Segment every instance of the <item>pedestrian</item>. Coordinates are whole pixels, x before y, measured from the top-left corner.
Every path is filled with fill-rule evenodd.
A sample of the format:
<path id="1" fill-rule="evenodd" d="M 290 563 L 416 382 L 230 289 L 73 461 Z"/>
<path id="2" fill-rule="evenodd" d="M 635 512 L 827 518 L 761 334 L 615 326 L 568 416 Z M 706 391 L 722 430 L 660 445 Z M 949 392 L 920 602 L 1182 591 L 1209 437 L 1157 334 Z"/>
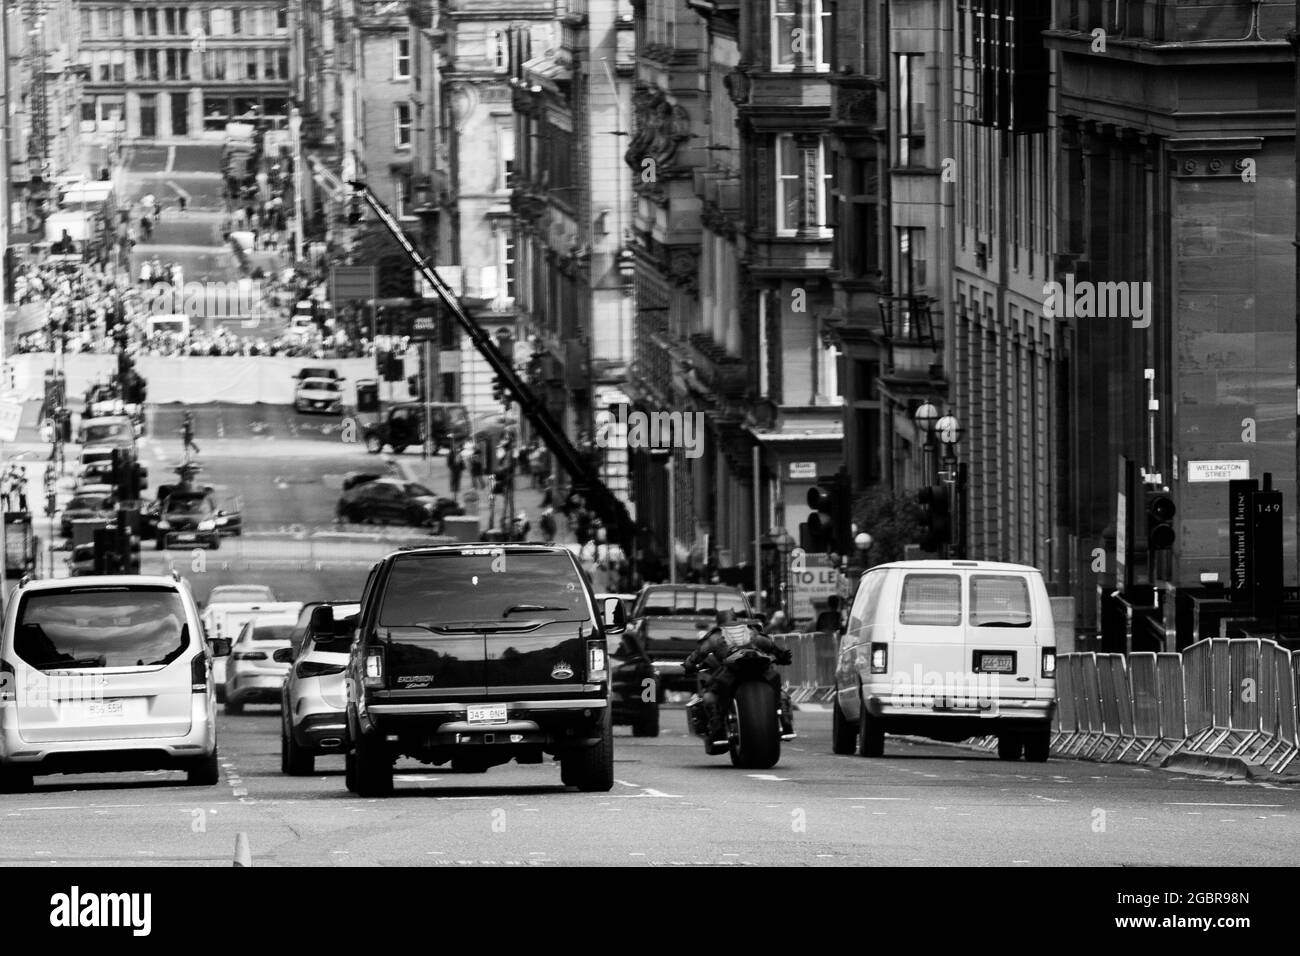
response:
<path id="1" fill-rule="evenodd" d="M 160 221 L 165 204 L 161 201 L 159 201 L 156 206 L 154 216 L 155 221 Z"/>
<path id="2" fill-rule="evenodd" d="M 13 479 L 19 510 L 24 512 L 28 510 L 27 498 L 26 495 L 27 481 L 25 469 L 15 465 L 13 475 Z"/>
<path id="3" fill-rule="evenodd" d="M 458 500 L 464 468 L 464 462 L 459 449 L 452 447 L 448 453 L 448 467 L 451 493 L 453 498 Z"/>
<path id="4" fill-rule="evenodd" d="M 548 506 L 543 512 L 539 519 L 539 529 L 542 533 L 544 542 L 549 545 L 554 543 L 557 529 L 557 525 L 553 508 Z"/>
<path id="5" fill-rule="evenodd" d="M 177 200 L 177 203 L 179 212 L 183 214 L 186 210 L 187 203 L 187 199 L 184 195 L 180 195 Z"/>
<path id="6" fill-rule="evenodd" d="M 472 487 L 477 490 L 482 490 L 485 486 L 484 476 L 485 468 L 484 458 L 481 447 L 475 442 L 470 458 L 470 471 L 472 482 Z"/>
<path id="7" fill-rule="evenodd" d="M 838 635 L 842 627 L 842 619 L 840 609 L 840 597 L 833 594 L 828 597 L 826 604 L 826 609 L 819 613 L 815 622 L 814 631 Z"/>

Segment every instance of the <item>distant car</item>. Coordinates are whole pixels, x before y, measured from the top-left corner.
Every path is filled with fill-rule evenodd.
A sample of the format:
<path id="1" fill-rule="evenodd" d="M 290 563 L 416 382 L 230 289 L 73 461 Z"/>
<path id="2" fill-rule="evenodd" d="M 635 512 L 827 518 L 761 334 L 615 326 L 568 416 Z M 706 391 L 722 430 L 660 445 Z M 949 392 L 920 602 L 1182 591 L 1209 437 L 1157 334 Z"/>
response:
<path id="1" fill-rule="evenodd" d="M 360 605 L 355 602 L 315 602 L 303 611 L 308 617 L 306 629 L 291 636 L 292 648 L 275 652 L 275 657 L 293 663 L 282 689 L 281 766 L 283 773 L 296 776 L 313 773 L 316 756 L 331 753 L 345 754 L 348 746 L 345 675 L 351 639 Z M 330 607 L 334 625 L 326 633 L 319 633 L 313 619 L 318 607 Z"/>
<path id="2" fill-rule="evenodd" d="M 128 415 L 112 415 L 97 417 L 83 417 L 78 430 L 78 442 L 84 445 L 104 445 L 134 449 L 136 445 L 137 429 L 135 424 Z"/>
<path id="3" fill-rule="evenodd" d="M 328 414 L 339 414 L 342 410 L 342 392 L 341 387 L 336 380 L 324 378 L 304 378 L 299 381 L 295 389 L 294 404 L 295 410 L 301 413 L 308 412 L 320 412 Z"/>
<path id="4" fill-rule="evenodd" d="M 208 494 L 201 492 L 172 492 L 162 506 L 157 522 L 156 550 L 164 550 L 175 545 L 192 546 L 203 545 L 215 550 L 220 547 L 220 533 L 217 527 L 217 510 Z"/>
<path id="5" fill-rule="evenodd" d="M 754 615 L 742 590 L 733 587 L 717 585 L 652 584 L 643 587 L 631 611 L 629 631 L 633 632 L 650 656 L 659 675 L 663 690 L 694 691 L 697 682 L 683 674 L 682 662 L 696 647 L 701 632 L 713 626 L 719 611 L 730 610 L 739 618 L 754 620 Z"/>
<path id="6" fill-rule="evenodd" d="M 612 690 L 612 715 L 614 725 L 630 725 L 635 737 L 654 737 L 659 735 L 660 715 L 660 699 L 659 676 L 651 660 L 636 635 L 628 629 L 620 634 L 609 634 L 607 638 Z M 624 595 L 608 593 L 596 595 L 596 605 L 603 608 L 609 598 L 624 600 L 624 609 L 629 605 Z"/>
<path id="7" fill-rule="evenodd" d="M 430 489 L 417 483 L 393 478 L 382 478 L 354 486 L 343 493 L 336 506 L 336 515 L 339 520 L 350 523 L 403 524 L 428 528 L 437 533 L 441 532 L 446 515 L 459 515 L 464 511 L 453 499 L 437 497 Z"/>
<path id="8" fill-rule="evenodd" d="M 301 381 L 305 379 L 316 378 L 328 379 L 335 381 L 343 381 L 347 380 L 336 369 L 328 367 L 304 367 L 293 376 L 296 380 Z"/>
<path id="9" fill-rule="evenodd" d="M 83 519 L 106 520 L 113 518 L 116 512 L 116 503 L 110 490 L 106 493 L 91 493 L 83 492 L 75 493 L 65 507 L 61 519 L 60 526 L 62 537 L 72 537 L 74 521 Z"/>
<path id="10" fill-rule="evenodd" d="M 70 577 L 86 576 L 94 574 L 94 558 L 95 552 L 94 543 L 74 546 L 67 562 Z"/>
<path id="11" fill-rule="evenodd" d="M 379 454 L 387 445 L 398 455 L 408 447 L 423 446 L 426 408 L 434 449 L 449 448 L 452 444 L 464 442 L 471 435 L 471 426 L 466 406 L 458 403 L 418 402 L 398 403 L 390 407 L 385 418 L 364 428 L 363 439 L 368 453 Z"/>
<path id="12" fill-rule="evenodd" d="M 238 584 L 236 585 L 220 585 L 213 588 L 209 594 L 204 606 L 208 607 L 217 604 L 239 604 L 263 602 L 273 603 L 278 600 L 270 586 L 251 584 Z"/>
<path id="13" fill-rule="evenodd" d="M 79 458 L 76 476 L 77 482 L 86 484 L 99 483 L 111 484 L 113 480 L 112 459 L 115 446 L 107 444 L 84 445 Z"/>
<path id="14" fill-rule="evenodd" d="M 280 703 L 281 687 L 290 665 L 274 658 L 275 651 L 290 647 L 289 637 L 295 625 L 292 620 L 276 623 L 264 623 L 260 618 L 246 623 L 232 646 L 225 682 L 225 713 L 233 715 L 241 714 L 245 705 L 252 703 Z"/>

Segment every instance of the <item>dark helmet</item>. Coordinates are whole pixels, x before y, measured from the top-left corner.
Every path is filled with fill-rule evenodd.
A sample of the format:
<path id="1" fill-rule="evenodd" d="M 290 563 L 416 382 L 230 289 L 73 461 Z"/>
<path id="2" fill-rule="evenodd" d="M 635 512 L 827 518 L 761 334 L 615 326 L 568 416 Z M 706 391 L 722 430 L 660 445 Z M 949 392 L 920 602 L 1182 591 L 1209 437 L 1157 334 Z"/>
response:
<path id="1" fill-rule="evenodd" d="M 716 618 L 716 622 L 717 626 L 722 627 L 734 624 L 736 617 L 734 610 L 728 609 L 717 611 Z"/>

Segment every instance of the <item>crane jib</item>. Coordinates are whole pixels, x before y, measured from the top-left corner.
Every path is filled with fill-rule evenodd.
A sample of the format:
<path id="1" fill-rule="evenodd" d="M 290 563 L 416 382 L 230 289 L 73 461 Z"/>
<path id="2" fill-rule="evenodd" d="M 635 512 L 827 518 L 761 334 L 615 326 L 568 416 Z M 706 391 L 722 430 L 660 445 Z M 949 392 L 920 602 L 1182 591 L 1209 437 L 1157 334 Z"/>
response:
<path id="1" fill-rule="evenodd" d="M 351 189 L 360 194 L 446 307 L 503 384 L 559 463 L 575 482 L 575 489 L 586 496 L 591 507 L 607 528 L 612 538 L 629 554 L 633 553 L 635 530 L 624 503 L 605 485 L 598 472 L 578 451 L 549 412 L 502 354 L 486 331 L 465 312 L 453 291 L 419 253 L 396 218 L 363 182 L 350 182 Z"/>

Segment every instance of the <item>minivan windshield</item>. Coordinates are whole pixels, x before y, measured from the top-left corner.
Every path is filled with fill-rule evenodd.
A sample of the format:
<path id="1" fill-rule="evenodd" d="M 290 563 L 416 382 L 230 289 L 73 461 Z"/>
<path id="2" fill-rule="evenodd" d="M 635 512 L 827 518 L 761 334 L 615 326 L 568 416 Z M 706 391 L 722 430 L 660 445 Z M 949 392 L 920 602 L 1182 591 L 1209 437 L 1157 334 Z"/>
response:
<path id="1" fill-rule="evenodd" d="M 18 612 L 14 643 L 15 654 L 29 665 L 41 670 L 72 668 L 101 668 L 166 665 L 177 659 L 190 643 L 182 596 L 174 588 L 135 586 L 131 587 L 76 588 L 36 591 L 23 595 Z"/>
<path id="2" fill-rule="evenodd" d="M 394 559 L 378 623 L 380 627 L 419 627 L 434 629 L 441 624 L 487 623 L 497 625 L 540 619 L 565 622 L 588 621 L 590 613 L 582 579 L 567 555 L 555 553 L 515 553 L 484 548 L 456 553 L 401 556 Z"/>

